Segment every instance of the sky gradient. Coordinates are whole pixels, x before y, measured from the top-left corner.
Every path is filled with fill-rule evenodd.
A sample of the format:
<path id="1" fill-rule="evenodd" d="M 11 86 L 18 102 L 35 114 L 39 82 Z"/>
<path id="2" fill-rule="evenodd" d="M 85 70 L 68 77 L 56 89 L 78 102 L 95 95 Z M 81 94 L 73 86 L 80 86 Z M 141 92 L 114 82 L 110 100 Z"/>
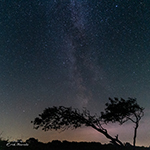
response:
<path id="1" fill-rule="evenodd" d="M 61 140 L 80 141 L 97 141 L 103 143 L 109 142 L 104 136 L 90 128 L 82 128 L 74 131 L 70 130 L 61 133 L 54 131 L 46 132 L 39 130 L 34 130 L 31 121 L 47 107 L 63 105 L 64 106 L 70 106 L 81 109 L 86 106 L 92 113 L 100 114 L 104 109 L 105 105 L 108 101 L 108 97 L 115 97 L 127 99 L 129 97 L 136 98 L 139 105 L 145 108 L 145 114 L 140 123 L 137 140 L 137 145 L 150 146 L 150 134 L 150 76 L 150 4 L 149 0 L 88 0 L 26 0 L 14 1 L 1 0 L 0 3 L 0 117 L 1 121 L 0 126 L 0 132 L 3 132 L 2 136 L 11 140 L 18 139 L 26 139 L 31 137 L 35 137 L 41 141 L 46 142 L 57 139 Z M 108 131 L 114 136 L 118 134 L 122 141 L 132 143 L 133 128 L 133 124 L 129 122 L 120 127 L 119 125 L 115 124 L 108 125 Z"/>

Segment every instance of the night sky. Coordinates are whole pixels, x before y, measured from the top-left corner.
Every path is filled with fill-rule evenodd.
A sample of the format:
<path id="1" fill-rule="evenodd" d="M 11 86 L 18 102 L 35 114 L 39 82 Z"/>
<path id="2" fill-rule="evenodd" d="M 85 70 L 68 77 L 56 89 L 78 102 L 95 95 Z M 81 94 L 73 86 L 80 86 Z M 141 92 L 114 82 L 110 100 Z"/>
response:
<path id="1" fill-rule="evenodd" d="M 145 115 L 141 120 L 138 132 L 137 145 L 150 146 L 150 57 L 150 0 L 52 0 L 0 0 L 0 121 L 0 132 L 2 132 L 2 137 L 12 140 L 17 139 L 26 139 L 32 137 L 36 138 L 43 142 L 54 140 L 83 141 L 95 141 L 105 143 L 110 142 L 103 135 L 95 131 L 91 128 L 82 128 L 75 130 L 69 130 L 61 133 L 56 131 L 45 132 L 40 130 L 34 130 L 31 121 L 41 113 L 45 108 L 59 105 L 70 106 L 81 109 L 86 106 L 92 113 L 100 114 L 104 109 L 106 103 L 109 97 L 115 97 L 127 99 L 129 97 L 136 98 L 139 105 L 145 108 Z M 111 124 L 107 126 L 108 131 L 114 136 L 118 134 L 120 139 L 124 142 L 128 142 L 132 143 L 133 129 L 133 124 L 129 122 L 121 126 L 117 124 Z"/>

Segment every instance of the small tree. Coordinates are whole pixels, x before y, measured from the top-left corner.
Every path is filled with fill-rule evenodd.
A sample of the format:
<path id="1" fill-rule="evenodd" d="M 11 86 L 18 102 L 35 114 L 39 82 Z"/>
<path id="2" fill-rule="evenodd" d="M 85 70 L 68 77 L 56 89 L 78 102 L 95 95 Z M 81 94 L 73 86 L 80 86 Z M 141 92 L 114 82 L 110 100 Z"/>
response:
<path id="1" fill-rule="evenodd" d="M 144 111 L 143 113 L 144 108 L 139 106 L 136 101 L 136 99 L 132 98 L 128 98 L 128 100 L 124 100 L 122 97 L 120 101 L 118 98 L 114 98 L 114 100 L 110 98 L 109 97 L 110 103 L 106 103 L 106 105 L 105 112 L 101 112 L 101 117 L 103 121 L 107 124 L 109 122 L 120 122 L 118 123 L 122 124 L 128 121 L 128 120 L 132 121 L 135 125 L 134 132 L 133 142 L 133 146 L 135 146 L 137 134 L 137 127 L 138 129 L 140 119 L 144 116 Z"/>

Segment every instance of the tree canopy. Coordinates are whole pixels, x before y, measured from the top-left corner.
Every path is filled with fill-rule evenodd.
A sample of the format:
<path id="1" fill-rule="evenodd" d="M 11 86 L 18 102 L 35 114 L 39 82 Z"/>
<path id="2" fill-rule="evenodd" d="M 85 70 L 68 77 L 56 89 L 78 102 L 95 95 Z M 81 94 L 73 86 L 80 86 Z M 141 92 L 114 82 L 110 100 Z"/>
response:
<path id="1" fill-rule="evenodd" d="M 135 123 L 137 122 L 135 121 L 139 121 L 144 114 L 143 110 L 145 109 L 141 107 L 137 104 L 136 99 L 132 98 L 128 98 L 128 100 L 126 100 L 122 98 L 121 99 L 120 101 L 118 98 L 114 98 L 114 100 L 110 98 L 109 97 L 110 103 L 106 103 L 105 106 L 106 104 L 105 112 L 101 112 L 101 117 L 105 123 L 111 122 L 115 123 L 113 122 L 119 122 L 121 124 L 125 123 L 126 121 L 130 120 Z"/>
<path id="2" fill-rule="evenodd" d="M 140 119 L 144 116 L 144 111 L 143 113 L 144 108 L 139 106 L 137 103 L 135 98 L 129 98 L 126 100 L 122 98 L 119 100 L 118 98 L 114 98 L 114 100 L 110 98 L 109 97 L 110 103 L 109 103 L 104 104 L 106 105 L 105 112 L 101 112 L 101 118 L 106 124 L 110 122 L 120 122 L 118 123 L 122 124 L 128 121 L 128 120 L 132 121 L 135 125 L 134 131 L 133 144 L 135 146 L 137 134 L 137 127 L 138 129 Z"/>
<path id="3" fill-rule="evenodd" d="M 48 130 L 52 130 L 52 129 L 56 130 L 60 129 L 61 130 L 65 130 L 69 128 L 74 129 L 75 129 L 84 125 L 87 126 L 89 126 L 97 122 L 98 123 L 100 119 L 95 116 L 90 115 L 90 113 L 89 111 L 85 109 L 81 112 L 77 109 L 73 109 L 72 107 L 68 107 L 60 106 L 58 107 L 54 106 L 45 109 L 42 114 L 39 114 L 39 117 L 35 118 L 34 123 L 34 128 L 37 129 L 40 127 L 42 127 L 42 130 L 46 131 Z"/>

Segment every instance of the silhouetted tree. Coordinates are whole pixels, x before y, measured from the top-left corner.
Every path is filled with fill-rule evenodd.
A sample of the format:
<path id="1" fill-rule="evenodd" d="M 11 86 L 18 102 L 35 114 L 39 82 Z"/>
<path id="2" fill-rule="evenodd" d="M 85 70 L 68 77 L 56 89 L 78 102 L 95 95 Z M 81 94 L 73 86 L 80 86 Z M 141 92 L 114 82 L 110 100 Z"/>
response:
<path id="1" fill-rule="evenodd" d="M 55 106 L 50 108 L 46 108 L 41 115 L 40 113 L 38 118 L 37 116 L 32 122 L 34 126 L 35 129 L 38 129 L 40 126 L 44 131 L 53 130 L 61 130 L 63 131 L 70 128 L 74 129 L 78 128 L 82 126 L 87 126 L 91 127 L 101 133 L 107 138 L 111 140 L 111 144 L 112 143 L 118 146 L 124 146 L 124 144 L 119 140 L 118 135 L 116 137 L 112 137 L 108 132 L 102 125 L 102 124 L 106 124 L 111 121 L 112 122 L 120 122 L 121 124 L 129 120 L 130 120 L 136 124 L 135 131 L 134 140 L 134 144 L 135 146 L 135 142 L 137 130 L 139 122 L 139 121 L 144 114 L 143 112 L 143 108 L 139 107 L 139 105 L 137 104 L 135 99 L 130 99 L 126 101 L 123 98 L 119 101 L 116 97 L 115 100 L 110 99 L 111 103 L 106 103 L 107 108 L 104 110 L 107 112 L 102 112 L 101 116 L 93 115 L 91 115 L 89 111 L 85 108 L 84 108 L 81 113 L 79 109 L 74 109 L 71 107 L 67 107 L 61 106 L 57 107 Z M 132 118 L 135 117 L 135 120 Z"/>
<path id="2" fill-rule="evenodd" d="M 118 98 L 114 98 L 114 100 L 110 98 L 109 97 L 110 103 L 106 103 L 106 105 L 105 112 L 101 112 L 101 117 L 103 121 L 107 124 L 109 122 L 120 122 L 118 123 L 122 124 L 128 121 L 128 120 L 132 121 L 135 125 L 134 132 L 133 142 L 133 146 L 135 146 L 137 134 L 137 127 L 138 129 L 140 119 L 142 118 L 144 114 L 143 109 L 144 111 L 144 108 L 139 106 L 136 101 L 136 99 L 132 98 L 128 98 L 128 100 L 124 100 L 122 97 L 120 100 Z"/>
<path id="3" fill-rule="evenodd" d="M 55 107 L 47 108 L 45 109 L 42 114 L 39 114 L 39 117 L 35 118 L 34 122 L 33 120 L 32 122 L 34 126 L 35 129 L 37 129 L 42 126 L 42 130 L 46 131 L 54 129 L 55 130 L 59 130 L 59 129 L 63 131 L 70 128 L 73 129 L 79 128 L 80 127 L 84 125 L 85 126 L 89 126 L 93 128 L 104 135 L 109 139 L 111 140 L 113 144 L 120 146 L 123 146 L 123 144 L 119 139 L 115 138 L 108 134 L 107 130 L 102 127 L 101 122 L 101 117 L 99 117 L 96 115 L 91 115 L 89 111 L 88 110 L 84 108 L 82 112 L 81 113 L 78 109 L 74 109 L 71 107 L 67 107 L 61 106 L 57 107 L 53 106 Z"/>

